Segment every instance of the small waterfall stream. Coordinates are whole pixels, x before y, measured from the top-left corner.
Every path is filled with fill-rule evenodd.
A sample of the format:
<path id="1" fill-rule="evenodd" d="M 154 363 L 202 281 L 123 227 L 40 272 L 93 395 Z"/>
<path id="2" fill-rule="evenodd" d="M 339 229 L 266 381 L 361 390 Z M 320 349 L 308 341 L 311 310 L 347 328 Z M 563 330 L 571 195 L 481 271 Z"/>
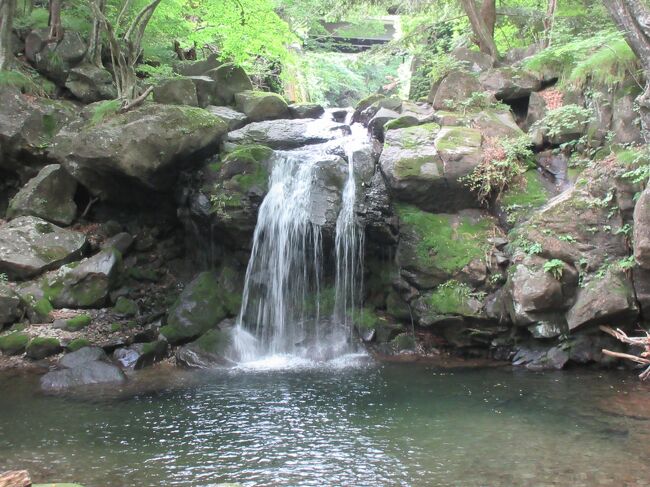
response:
<path id="1" fill-rule="evenodd" d="M 330 292 L 326 292 L 328 273 L 324 267 L 327 260 L 324 255 L 322 229 L 312 218 L 312 194 L 319 162 L 324 159 L 299 151 L 277 152 L 273 160 L 268 192 L 259 209 L 251 254 L 247 268 L 241 308 L 233 335 L 232 359 L 239 363 L 272 362 L 283 359 L 307 359 L 311 361 L 331 360 L 356 351 L 353 336 L 353 317 L 362 295 L 363 250 L 364 233 L 355 216 L 356 184 L 354 169 L 354 152 L 367 137 L 363 127 L 355 127 L 352 134 L 340 142 L 347 155 L 347 175 L 341 197 L 341 206 L 336 222 L 334 239 L 335 267 L 332 309 Z"/>

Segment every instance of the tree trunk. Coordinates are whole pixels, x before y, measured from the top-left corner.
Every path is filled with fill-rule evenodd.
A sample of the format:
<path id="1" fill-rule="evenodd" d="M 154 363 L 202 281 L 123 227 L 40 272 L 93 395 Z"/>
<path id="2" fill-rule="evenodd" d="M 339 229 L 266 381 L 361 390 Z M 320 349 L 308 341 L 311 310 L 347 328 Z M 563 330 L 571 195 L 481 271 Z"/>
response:
<path id="1" fill-rule="evenodd" d="M 624 33 L 627 43 L 636 55 L 641 63 L 646 81 L 645 90 L 636 100 L 639 107 L 639 113 L 641 122 L 642 134 L 646 142 L 650 144 L 650 10 L 639 0 L 604 0 L 604 4 L 619 29 Z"/>
<path id="2" fill-rule="evenodd" d="M 101 37 L 102 31 L 102 21 L 97 15 L 93 15 L 93 20 L 89 40 L 88 50 L 86 56 L 88 62 L 99 67 L 103 67 L 102 58 L 102 41 Z M 92 0 L 96 6 L 98 11 L 103 14 L 105 12 L 106 0 Z"/>
<path id="3" fill-rule="evenodd" d="M 557 0 L 548 0 L 547 9 L 546 15 L 543 22 L 544 28 L 544 37 L 542 43 L 542 47 L 545 48 L 549 47 L 551 43 L 551 35 L 554 23 L 555 13 L 557 6 Z"/>
<path id="4" fill-rule="evenodd" d="M 11 69 L 14 63 L 14 58 L 12 46 L 12 30 L 16 4 L 16 0 L 0 0 L 0 70 L 7 70 Z"/>
<path id="5" fill-rule="evenodd" d="M 484 0 L 481 7 L 480 13 L 474 0 L 459 0 L 469 19 L 477 43 L 481 52 L 485 53 L 496 59 L 498 52 L 494 39 L 494 33 L 496 18 L 495 0 Z"/>
<path id="6" fill-rule="evenodd" d="M 50 0 L 49 7 L 49 22 L 48 24 L 50 28 L 49 39 L 50 41 L 57 42 L 63 38 L 63 32 L 61 20 L 61 16 L 62 0 Z"/>

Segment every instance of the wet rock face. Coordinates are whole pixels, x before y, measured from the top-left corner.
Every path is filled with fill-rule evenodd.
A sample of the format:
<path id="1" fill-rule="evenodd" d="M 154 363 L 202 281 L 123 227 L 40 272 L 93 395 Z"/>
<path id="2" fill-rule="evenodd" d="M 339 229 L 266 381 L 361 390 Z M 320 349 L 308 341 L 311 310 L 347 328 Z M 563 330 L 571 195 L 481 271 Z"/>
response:
<path id="1" fill-rule="evenodd" d="M 195 341 L 181 347 L 176 350 L 176 360 L 179 365 L 190 368 L 197 368 L 206 369 L 225 366 L 232 365 L 232 361 L 227 358 L 227 354 L 232 342 L 232 336 L 231 332 L 233 323 L 232 320 L 226 320 L 219 324 L 219 328 L 211 330 Z"/>
<path id="2" fill-rule="evenodd" d="M 20 217 L 0 226 L 0 272 L 5 272 L 11 279 L 25 279 L 74 260 L 80 257 L 86 245 L 86 238 L 83 234 L 73 231 L 63 229 L 36 217 Z"/>
<path id="3" fill-rule="evenodd" d="M 226 148 L 242 145 L 258 144 L 267 146 L 273 149 L 280 149 L 284 150 L 297 148 L 307 145 L 322 143 L 333 140 L 349 132 L 349 127 L 343 124 L 321 119 L 295 119 L 293 120 L 276 120 L 251 123 L 238 130 L 228 133 L 226 140 Z"/>
<path id="4" fill-rule="evenodd" d="M 203 152 L 216 149 L 222 136 L 227 130 L 227 123 L 199 108 L 155 104 L 147 104 L 124 114 L 112 116 L 98 123 L 83 121 L 68 126 L 56 136 L 50 154 L 64 166 L 72 176 L 80 182 L 93 194 L 103 199 L 122 201 L 137 201 L 138 195 L 143 196 L 143 191 L 166 191 L 173 188 L 180 170 L 197 161 L 195 157 Z"/>
<path id="5" fill-rule="evenodd" d="M 53 164 L 45 167 L 18 192 L 10 202 L 7 212 L 9 218 L 29 215 L 42 218 L 56 224 L 63 225 L 70 225 L 77 214 L 77 207 L 74 201 L 74 197 L 77 187 L 77 183 L 59 164 Z"/>

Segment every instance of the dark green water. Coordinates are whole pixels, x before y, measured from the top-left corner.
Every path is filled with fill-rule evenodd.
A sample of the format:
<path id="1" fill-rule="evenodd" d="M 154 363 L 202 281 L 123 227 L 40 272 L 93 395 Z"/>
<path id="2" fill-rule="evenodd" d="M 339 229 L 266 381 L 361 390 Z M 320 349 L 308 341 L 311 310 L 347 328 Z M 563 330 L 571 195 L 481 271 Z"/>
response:
<path id="1" fill-rule="evenodd" d="M 650 486 L 650 418 L 650 387 L 638 383 L 632 374 L 578 372 L 534 373 L 501 369 L 444 370 L 413 364 L 408 365 L 380 365 L 335 369 L 259 372 L 183 373 L 165 372 L 160 376 L 141 376 L 138 387 L 148 387 L 148 392 L 94 393 L 79 397 L 48 397 L 38 392 L 35 380 L 0 375 L 0 469 L 27 468 L 38 481 L 78 481 L 87 487 L 138 486 L 207 486 L 236 481 L 243 485 L 448 486 L 578 485 Z"/>

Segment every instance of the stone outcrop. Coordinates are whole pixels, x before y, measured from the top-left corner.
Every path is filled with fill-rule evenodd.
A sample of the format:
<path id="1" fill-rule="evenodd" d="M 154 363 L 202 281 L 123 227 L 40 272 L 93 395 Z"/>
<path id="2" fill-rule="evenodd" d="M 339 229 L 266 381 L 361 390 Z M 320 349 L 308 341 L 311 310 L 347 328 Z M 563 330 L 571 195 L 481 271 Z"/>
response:
<path id="1" fill-rule="evenodd" d="M 78 232 L 63 229 L 36 217 L 27 216 L 17 218 L 8 223 L 0 226 L 0 272 L 6 273 L 12 279 L 25 279 L 79 258 L 84 250 L 86 243 L 86 236 Z"/>
<path id="2" fill-rule="evenodd" d="M 83 120 L 68 126 L 54 138 L 50 154 L 66 168 L 68 172 L 92 193 L 103 199 L 122 201 L 132 201 L 147 195 L 146 191 L 165 191 L 172 188 L 180 171 L 196 162 L 196 158 L 203 152 L 214 150 L 218 145 L 222 136 L 228 129 L 225 121 L 201 109 L 192 107 L 156 104 L 148 104 L 125 113 L 108 117 L 97 123 L 90 120 Z"/>
<path id="3" fill-rule="evenodd" d="M 237 110 L 245 114 L 250 121 L 255 122 L 285 118 L 290 117 L 289 109 L 286 102 L 280 95 L 273 93 L 259 91 L 247 90 L 235 94 L 235 102 Z"/>

